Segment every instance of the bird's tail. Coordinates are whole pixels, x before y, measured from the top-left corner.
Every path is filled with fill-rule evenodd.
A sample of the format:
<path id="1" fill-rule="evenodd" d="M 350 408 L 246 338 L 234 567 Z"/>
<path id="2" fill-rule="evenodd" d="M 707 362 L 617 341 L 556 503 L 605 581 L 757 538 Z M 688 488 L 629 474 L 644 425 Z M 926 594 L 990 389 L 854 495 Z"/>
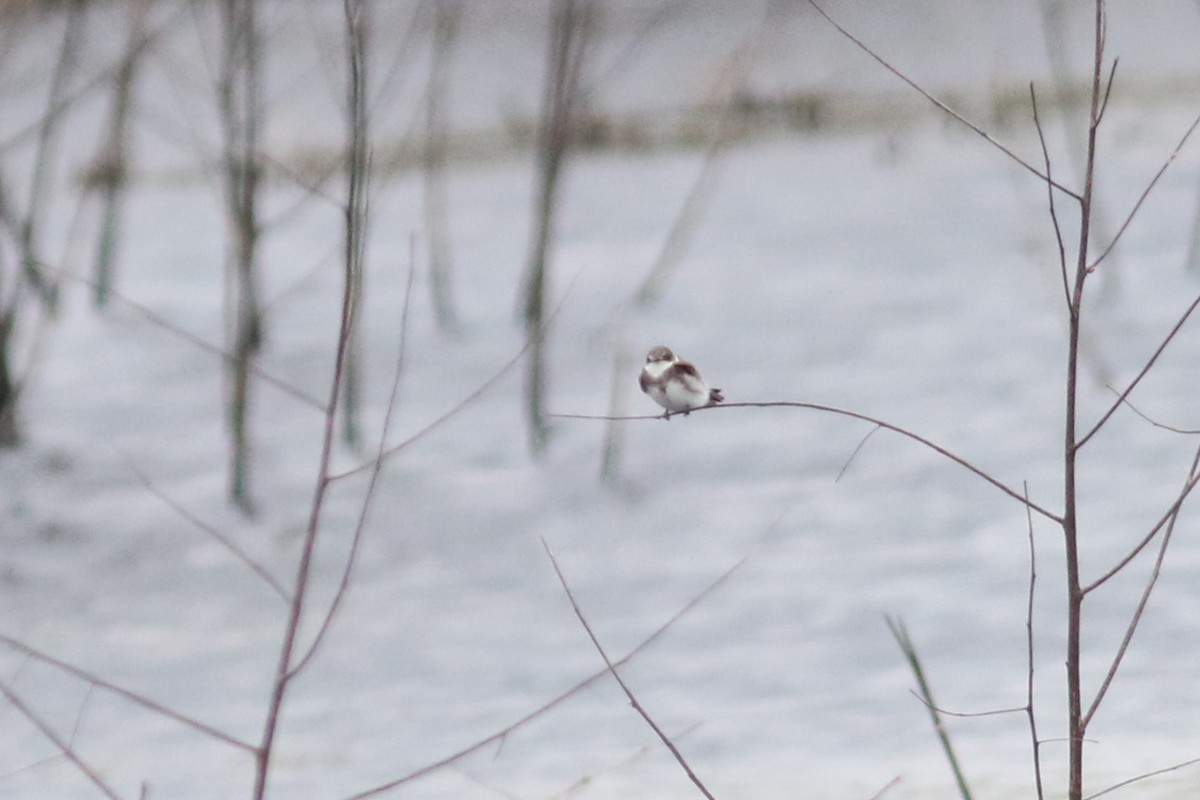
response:
<path id="1" fill-rule="evenodd" d="M 723 402 L 725 398 L 724 397 L 720 389 L 711 389 L 709 398 L 710 404 L 715 404 Z"/>

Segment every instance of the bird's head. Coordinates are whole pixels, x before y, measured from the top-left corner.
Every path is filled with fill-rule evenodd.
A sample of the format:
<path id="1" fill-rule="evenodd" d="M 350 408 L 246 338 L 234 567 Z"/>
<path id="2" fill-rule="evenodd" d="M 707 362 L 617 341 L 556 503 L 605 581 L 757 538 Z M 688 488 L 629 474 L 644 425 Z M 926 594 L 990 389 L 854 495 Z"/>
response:
<path id="1" fill-rule="evenodd" d="M 671 350 L 664 346 L 656 346 L 650 350 L 646 358 L 646 363 L 667 362 L 673 362 L 678 359 Z"/>

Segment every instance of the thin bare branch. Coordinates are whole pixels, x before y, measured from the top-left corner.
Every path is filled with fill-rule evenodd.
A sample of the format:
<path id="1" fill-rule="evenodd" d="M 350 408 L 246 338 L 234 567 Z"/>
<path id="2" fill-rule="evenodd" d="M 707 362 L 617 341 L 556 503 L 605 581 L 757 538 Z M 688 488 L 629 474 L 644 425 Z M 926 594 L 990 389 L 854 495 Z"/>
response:
<path id="1" fill-rule="evenodd" d="M 252 800 L 265 799 L 275 739 L 287 689 L 295 676 L 295 652 L 310 583 L 312 566 L 324 511 L 324 504 L 333 480 L 331 467 L 337 420 L 345 394 L 345 381 L 352 357 L 361 286 L 355 271 L 361 267 L 349 245 L 346 254 L 335 359 L 324 420 L 316 480 L 292 592 L 292 596 L 258 751 Z M 354 29 L 361 21 L 359 0 L 344 0 L 343 8 L 348 36 L 354 40 Z M 354 190 L 352 186 L 346 205 L 348 225 L 354 204 Z M 351 91 L 359 76 L 353 73 L 352 64 Z M 350 56 L 353 62 L 356 49 L 352 46 Z"/>
<path id="2" fill-rule="evenodd" d="M 621 417 L 613 417 L 601 415 L 569 414 L 551 414 L 547 416 L 554 418 L 602 420 L 662 420 L 681 415 L 711 410 L 742 408 L 764 408 L 777 407 L 806 409 L 835 414 L 864 421 L 891 431 L 925 446 L 961 466 L 1044 517 L 1057 523 L 1062 523 L 1062 517 L 1038 504 L 1026 500 L 1021 494 L 965 459 L 930 440 L 905 428 L 858 412 L 822 404 L 787 401 L 766 402 L 739 402 L 708 406 L 687 412 L 672 412 L 656 415 L 636 415 Z"/>
<path id="3" fill-rule="evenodd" d="M 1106 572 L 1089 584 L 1082 588 L 1082 593 L 1086 595 L 1105 583 L 1125 568 L 1148 546 L 1165 526 L 1171 524 L 1181 505 L 1200 482 L 1200 476 L 1193 476 L 1185 485 L 1176 499 L 1139 543 L 1132 548 L 1129 553 Z"/>
<path id="4" fill-rule="evenodd" d="M 1196 435 L 1200 434 L 1200 429 L 1186 429 L 1172 426 L 1154 419 L 1142 411 L 1126 398 L 1121 401 L 1131 411 L 1136 415 L 1154 427 L 1174 433 L 1185 435 Z M 1120 398 L 1121 393 L 1110 385 L 1104 387 Z"/>
<path id="5" fill-rule="evenodd" d="M 900 783 L 902 779 L 901 776 L 895 776 L 877 792 L 869 800 L 880 800 L 889 791 Z"/>
<path id="6" fill-rule="evenodd" d="M 643 707 L 616 669 L 588 622 L 571 590 L 569 585 L 547 541 L 543 537 L 542 544 L 576 615 L 594 646 L 606 665 L 608 672 L 618 684 L 630 702 L 632 706 L 664 744 L 692 782 L 707 799 L 716 800 L 693 770 L 683 755 Z"/>
<path id="7" fill-rule="evenodd" d="M 1108 255 L 1119 241 L 1129 226 L 1147 198 L 1162 176 L 1176 159 L 1187 142 L 1200 124 L 1200 114 L 1193 121 L 1174 149 L 1158 170 L 1140 195 L 1129 213 L 1106 248 L 1100 254 L 1088 267 L 1088 271 L 1094 271 Z"/>
<path id="8" fill-rule="evenodd" d="M 27 719 L 58 748 L 61 753 L 99 790 L 111 800 L 120 800 L 120 796 L 101 778 L 97 771 L 84 762 L 75 751 L 71 744 L 65 741 L 35 712 L 4 682 L 0 680 L 0 693 Z"/>
<path id="9" fill-rule="evenodd" d="M 384 462 L 383 453 L 393 420 L 406 358 L 411 304 L 416 268 L 414 239 L 410 237 L 409 267 L 400 322 L 400 335 L 399 350 L 388 401 L 379 438 L 378 452 L 372 468 L 351 541 L 349 550 L 338 587 L 314 638 L 304 655 L 298 659 L 291 674 L 301 671 L 318 649 L 349 590 L 363 535 Z"/>
<path id="10" fill-rule="evenodd" d="M 331 475 L 330 480 L 337 481 L 373 469 L 378 462 L 387 460 L 399 452 L 414 444 L 456 416 L 486 393 L 518 364 L 533 347 L 536 340 L 544 329 L 552 324 L 569 296 L 580 273 L 577 273 L 564 293 L 562 298 L 554 309 L 542 322 L 542 327 L 528 335 L 521 349 L 476 389 L 444 413 L 404 440 L 388 447 L 373 458 L 343 472 Z"/>
<path id="11" fill-rule="evenodd" d="M 596 682 L 610 674 L 608 668 L 603 668 L 503 729 L 456 752 L 401 777 L 350 796 L 344 800 L 360 800 L 378 795 L 422 778 L 485 748 L 503 743 L 507 736 L 543 715 Z M 712 594 L 749 560 L 748 555 L 738 560 L 657 629 L 620 659 L 612 663 L 617 668 L 628 663 L 660 638 L 681 619 Z"/>
<path id="12" fill-rule="evenodd" d="M 222 347 L 213 344 L 175 323 L 160 313 L 117 291 L 110 289 L 108 297 L 132 310 L 152 324 L 166 331 L 184 342 L 220 359 L 228 364 L 233 362 L 234 356 Z M 268 372 L 254 363 L 250 368 L 254 376 L 258 379 L 306 405 L 319 411 L 325 412 L 325 403 L 312 395 L 294 386 L 283 379 Z M 91 279 L 62 270 L 57 273 L 61 277 L 81 283 L 95 290 L 98 284 Z"/>
<path id="13" fill-rule="evenodd" d="M 252 558 L 237 542 L 202 519 L 155 485 L 148 476 L 128 458 L 127 464 L 146 490 L 167 505 L 182 518 L 212 538 L 257 575 L 286 602 L 290 602 L 290 595 L 280 582 L 267 569 Z"/>
<path id="14" fill-rule="evenodd" d="M 1076 192 L 1053 180 L 975 124 L 951 108 L 883 58 L 878 53 L 842 26 L 814 0 L 808 0 L 809 4 L 841 34 L 874 60 L 941 110 L 977 134 L 1020 166 L 1037 177 L 1065 194 L 1078 200 L 1081 196 Z"/>
<path id="15" fill-rule="evenodd" d="M 1121 642 L 1113 658 L 1103 681 L 1097 690 L 1093 700 L 1083 717 L 1083 725 L 1086 727 L 1104 699 L 1117 673 L 1143 615 L 1161 573 L 1161 568 L 1177 522 L 1182 503 L 1200 478 L 1200 448 L 1198 448 L 1190 469 L 1188 477 L 1170 516 L 1163 535 L 1152 571 L 1130 621 L 1127 626 Z"/>
<path id="16" fill-rule="evenodd" d="M 861 439 L 845 462 L 835 478 L 834 482 L 838 483 L 848 470 L 851 465 L 858 454 L 864 447 L 870 438 L 881 429 L 881 426 L 876 425 Z"/>
<path id="17" fill-rule="evenodd" d="M 1026 712 L 1031 739 L 1033 769 L 1038 800 L 1044 800 L 1044 787 L 1041 769 L 1040 750 L 1041 743 L 1039 738 L 1035 713 L 1034 696 L 1035 685 L 1034 680 L 1035 665 L 1034 654 L 1034 629 L 1033 622 L 1035 589 L 1037 573 L 1036 568 L 1036 552 L 1032 514 L 1027 506 L 1027 526 L 1030 560 L 1029 567 L 1029 584 L 1027 600 L 1026 629 L 1027 661 Z M 1023 482 L 1023 492 L 1028 499 L 1028 484 Z"/>
<path id="18" fill-rule="evenodd" d="M 982 711 L 967 712 L 950 710 L 933 703 L 919 691 L 910 689 L 909 693 L 931 711 L 941 715 L 959 718 L 980 718 L 1025 713 L 1026 706 L 993 709 Z"/>
<path id="19" fill-rule="evenodd" d="M 1058 217 L 1054 190 L 1049 178 L 1052 174 L 1052 165 L 1044 132 L 1039 115 L 1034 85 L 1031 81 L 1029 88 L 1033 118 L 1041 149 L 1045 168 L 1049 212 L 1056 240 L 1065 300 L 1069 308 L 1071 303 L 1071 293 L 1064 239 L 1061 224 Z"/>
<path id="20" fill-rule="evenodd" d="M 1197 295 L 1156 349 L 1139 372 L 1113 404 L 1100 418 L 1086 434 L 1076 442 L 1073 449 L 1078 450 L 1086 444 L 1102 427 L 1128 397 L 1140 382 L 1149 372 L 1166 348 L 1175 338 L 1193 313 L 1200 305 L 1200 295 Z"/>
<path id="21" fill-rule="evenodd" d="M 1110 69 L 1105 90 L 1097 118 L 1098 123 L 1102 120 L 1107 108 L 1113 87 L 1119 61 L 1119 57 L 1115 58 Z"/>
<path id="22" fill-rule="evenodd" d="M 1174 765 L 1140 774 L 1110 786 L 1100 791 L 1087 796 L 1084 800 L 1092 800 L 1132 784 L 1198 764 L 1200 764 L 1200 757 L 1181 762 Z"/>
<path id="23" fill-rule="evenodd" d="M 53 666 L 83 681 L 117 695 L 155 713 L 170 719 L 212 738 L 248 752 L 254 752 L 253 746 L 202 722 L 173 710 L 144 696 L 105 680 L 91 673 L 57 658 L 4 634 L 0 634 L 0 643 L 20 652 L 36 660 Z"/>

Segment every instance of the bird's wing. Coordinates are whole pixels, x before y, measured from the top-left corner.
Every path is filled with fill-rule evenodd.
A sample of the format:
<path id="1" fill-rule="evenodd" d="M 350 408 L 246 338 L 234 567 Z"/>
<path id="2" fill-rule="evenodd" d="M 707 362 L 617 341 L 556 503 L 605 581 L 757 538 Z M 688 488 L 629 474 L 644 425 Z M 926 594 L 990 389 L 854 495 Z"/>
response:
<path id="1" fill-rule="evenodd" d="M 697 369 L 692 363 L 685 361 L 678 361 L 673 364 L 672 368 L 677 372 L 684 375 L 693 377 L 702 382 L 702 379 Z"/>
<path id="2" fill-rule="evenodd" d="M 643 393 L 647 393 L 650 380 L 644 369 L 639 376 L 639 385 Z"/>

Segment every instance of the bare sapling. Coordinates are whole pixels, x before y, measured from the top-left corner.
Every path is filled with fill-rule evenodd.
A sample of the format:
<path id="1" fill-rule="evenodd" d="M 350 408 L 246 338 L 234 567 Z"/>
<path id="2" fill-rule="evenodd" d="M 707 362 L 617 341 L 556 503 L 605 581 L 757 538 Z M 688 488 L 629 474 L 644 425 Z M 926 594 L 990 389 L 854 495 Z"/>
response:
<path id="1" fill-rule="evenodd" d="M 113 82 L 113 91 L 105 138 L 87 173 L 87 186 L 100 193 L 101 217 L 94 272 L 93 302 L 99 308 L 105 308 L 114 284 L 123 206 L 127 185 L 127 164 L 130 134 L 129 125 L 136 79 L 151 37 L 147 35 L 147 23 L 153 0 L 136 0 L 129 8 L 129 31 L 127 43 Z"/>
<path id="2" fill-rule="evenodd" d="M 340 317 L 330 393 L 326 409 L 317 476 L 296 574 L 290 592 L 291 598 L 272 689 L 266 712 L 263 733 L 256 751 L 256 767 L 253 800 L 263 800 L 267 791 L 276 738 L 287 691 L 293 680 L 309 662 L 334 614 L 350 578 L 354 555 L 378 472 L 375 468 L 355 538 L 356 544 L 346 568 L 343 587 L 329 610 L 317 639 L 306 652 L 301 653 L 298 636 L 305 613 L 317 543 L 321 529 L 325 500 L 336 478 L 331 469 L 337 421 L 343 411 L 340 407 L 347 397 L 346 380 L 357 328 L 356 317 L 361 307 L 362 236 L 365 229 L 367 212 L 365 205 L 367 173 L 365 134 L 363 130 L 351 133 L 361 149 L 357 165 L 350 169 L 344 214 L 347 230 Z M 344 0 L 343 5 L 351 101 L 350 119 L 365 124 L 366 104 L 364 85 L 365 0 Z"/>
<path id="3" fill-rule="evenodd" d="M 1080 366 L 1088 295 L 1084 290 L 1095 275 L 1109 265 L 1109 257 L 1142 208 L 1143 204 L 1200 124 L 1198 115 L 1148 182 L 1105 245 L 1093 247 L 1099 136 L 1114 88 L 1117 62 L 1106 53 L 1107 18 L 1104 0 L 1094 0 L 1087 112 L 1079 187 L 1056 176 L 1031 86 L 1033 122 L 1041 147 L 1041 165 L 1023 157 L 932 94 L 835 21 L 817 2 L 808 3 L 848 40 L 955 121 L 966 126 L 1044 185 L 1048 199 L 1048 213 L 1056 244 L 1067 333 L 1064 350 L 1064 424 L 1060 450 L 1063 490 L 1061 510 L 1030 499 L 1027 487 L 1018 490 L 940 444 L 909 429 L 851 410 L 816 403 L 783 401 L 739 402 L 701 408 L 695 412 L 744 408 L 789 407 L 850 417 L 902 436 L 947 458 L 1022 504 L 1028 516 L 1031 554 L 1029 576 L 1027 699 L 1025 706 L 983 713 L 1026 713 L 1033 746 L 1033 771 L 1038 797 L 1045 796 L 1041 754 L 1044 742 L 1036 721 L 1033 670 L 1034 631 L 1033 594 L 1037 574 L 1033 560 L 1034 517 L 1048 522 L 1061 531 L 1065 559 L 1062 577 L 1066 587 L 1065 642 L 1066 734 L 1067 750 L 1066 796 L 1071 800 L 1085 798 L 1085 752 L 1089 727 L 1111 689 L 1155 589 L 1181 509 L 1200 481 L 1200 448 L 1183 478 L 1174 498 L 1148 532 L 1138 538 L 1120 558 L 1098 577 L 1087 581 L 1081 571 L 1081 549 L 1086 539 L 1080 528 L 1080 460 L 1089 442 L 1103 431 L 1200 306 L 1200 295 L 1186 307 L 1112 404 L 1091 423 L 1080 418 Z M 1114 653 L 1101 661 L 1099 685 L 1084 691 L 1083 621 L 1085 600 L 1157 542 L 1157 554 Z M 552 413 L 552 417 L 608 420 L 661 419 L 661 415 L 610 416 Z M 1062 224 L 1058 205 L 1064 201 L 1077 207 L 1077 230 L 1068 232 Z M 916 654 L 906 636 L 893 630 L 911 662 Z M 1178 764 L 1126 781 L 1120 785 L 1185 766 Z M 947 746 L 956 774 L 961 774 Z M 966 783 L 960 780 L 960 789 L 966 796 Z"/>
<path id="4" fill-rule="evenodd" d="M 367 100 L 367 53 L 370 5 L 362 0 L 347 0 L 345 6 L 347 21 L 346 41 L 348 72 L 347 94 L 348 102 L 345 166 L 347 185 L 347 200 L 344 206 L 344 264 L 355 312 L 350 317 L 342 385 L 343 396 L 341 406 L 342 438 L 350 447 L 357 448 L 361 442 L 360 418 L 363 374 L 361 363 L 361 322 L 365 278 L 363 266 L 368 216 L 367 172 L 369 168 L 369 118 Z"/>
<path id="5" fill-rule="evenodd" d="M 423 152 L 423 189 L 425 226 L 427 231 L 430 269 L 430 286 L 436 322 L 443 332 L 454 333 L 459 329 L 459 323 L 453 289 L 453 257 L 450 241 L 447 190 L 447 166 L 450 129 L 447 116 L 451 71 L 463 9 L 462 0 L 440 0 L 435 3 L 430 67 L 425 106 L 425 136 Z"/>
<path id="6" fill-rule="evenodd" d="M 28 286 L 32 288 L 51 311 L 56 307 L 58 298 L 58 285 L 52 274 L 46 271 L 39 240 L 40 224 L 50 198 L 50 191 L 53 180 L 52 170 L 57 164 L 57 146 L 64 116 L 57 112 L 63 101 L 72 78 L 76 72 L 86 16 L 86 3 L 82 0 L 72 0 L 67 6 L 67 12 L 57 60 L 51 78 L 45 112 L 38 125 L 32 175 L 30 180 L 27 210 L 20 227 L 19 246 L 22 269 Z"/>
<path id="7" fill-rule="evenodd" d="M 593 4 L 579 0 L 555 0 L 552 9 L 552 22 L 547 51 L 540 120 L 537 141 L 537 171 L 532 235 L 520 295 L 520 316 L 534 344 L 526 366 L 525 403 L 530 449 L 536 455 L 542 454 L 548 444 L 550 432 L 545 413 L 546 375 L 546 304 L 550 256 L 561 174 L 571 137 L 571 127 L 582 101 L 582 76 L 586 45 L 595 10 Z"/>
<path id="8" fill-rule="evenodd" d="M 229 261 L 227 276 L 231 360 L 227 412 L 230 440 L 229 499 L 248 515 L 254 512 L 250 477 L 252 444 L 250 431 L 253 366 L 262 344 L 264 321 L 260 297 L 258 269 L 260 160 L 259 141 L 264 112 L 261 94 L 261 45 L 255 0 L 222 0 L 220 11 L 223 50 L 218 91 L 219 110 L 222 127 L 226 210 L 229 238 Z"/>
<path id="9" fill-rule="evenodd" d="M 1080 571 L 1079 488 L 1079 455 L 1089 440 L 1101 430 L 1135 386 L 1142 380 L 1200 303 L 1200 296 L 1191 304 L 1110 409 L 1084 431 L 1079 416 L 1080 360 L 1085 304 L 1085 287 L 1130 225 L 1148 195 L 1200 123 L 1199 116 L 1135 202 L 1127 217 L 1097 257 L 1091 251 L 1094 224 L 1098 137 L 1114 84 L 1116 61 L 1109 61 L 1106 51 L 1107 18 L 1104 0 L 1095 0 L 1094 6 L 1087 122 L 1083 148 L 1081 188 L 1072 190 L 1052 176 L 1052 163 L 1034 101 L 1034 120 L 1041 144 L 1044 167 L 1040 171 L 935 98 L 835 22 L 816 2 L 809 3 L 847 38 L 952 117 L 965 124 L 1046 183 L 1050 217 L 1057 246 L 1067 320 L 1063 456 L 1064 497 L 1062 513 L 1042 513 L 1062 528 L 1067 602 L 1066 629 L 1066 675 L 1068 760 L 1067 795 L 1070 800 L 1082 800 L 1084 793 L 1084 751 L 1089 723 L 1103 700 L 1139 622 L 1155 583 L 1179 509 L 1197 483 L 1195 465 L 1191 469 L 1173 504 L 1145 538 L 1101 579 L 1086 585 Z M 1109 662 L 1106 676 L 1086 705 L 1082 677 L 1082 622 L 1085 597 L 1115 572 L 1125 567 L 1154 537 L 1161 537 L 1159 556 L 1126 630 L 1120 647 Z M 1033 712 L 1032 672 L 1033 622 L 1031 610 L 1029 624 L 1029 721 L 1034 744 L 1034 770 L 1040 797 L 1042 789 L 1039 740 Z M 1074 258 L 1069 257 L 1069 237 L 1063 229 L 1057 209 L 1060 196 L 1078 206 L 1078 228 L 1074 236 Z M 1036 573 L 1030 568 L 1030 594 Z M 1042 510 L 1026 499 L 1030 511 Z"/>

